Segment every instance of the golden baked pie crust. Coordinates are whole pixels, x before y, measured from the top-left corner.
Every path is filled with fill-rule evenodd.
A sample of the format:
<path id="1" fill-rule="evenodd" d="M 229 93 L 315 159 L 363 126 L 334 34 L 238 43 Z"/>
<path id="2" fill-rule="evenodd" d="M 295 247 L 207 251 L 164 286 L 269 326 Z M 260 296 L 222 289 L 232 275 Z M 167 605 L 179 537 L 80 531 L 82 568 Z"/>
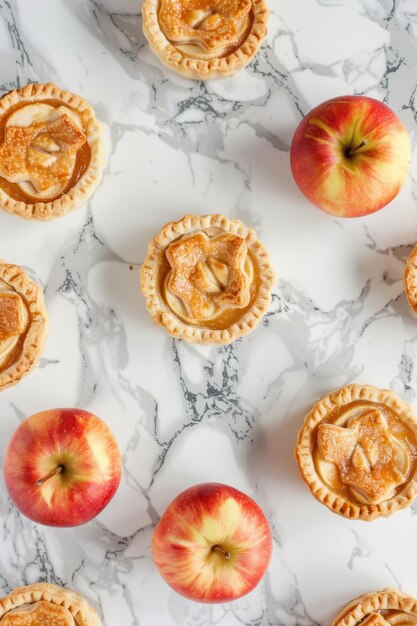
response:
<path id="1" fill-rule="evenodd" d="M 10 594 L 0 600 L 0 622 L 11 611 L 25 605 L 31 605 L 40 602 L 44 602 L 63 607 L 71 614 L 76 626 L 101 626 L 101 622 L 97 614 L 82 596 L 71 590 L 65 589 L 50 583 L 39 583 L 28 586 L 14 589 Z M 9 618 L 10 623 L 13 621 Z M 46 625 L 52 622 L 47 622 Z"/>
<path id="2" fill-rule="evenodd" d="M 365 594 L 356 598 L 346 605 L 333 621 L 333 626 L 356 626 L 373 613 L 380 611 L 400 611 L 417 618 L 417 599 L 404 593 L 399 590 L 388 588 L 381 591 Z"/>
<path id="3" fill-rule="evenodd" d="M 94 110 L 88 102 L 79 96 L 66 91 L 51 83 L 43 84 L 34 83 L 12 91 L 4 95 L 0 100 L 0 124 L 3 117 L 20 104 L 31 104 L 54 100 L 60 102 L 79 114 L 82 121 L 83 129 L 91 154 L 87 168 L 75 185 L 60 197 L 49 201 L 34 200 L 33 202 L 15 199 L 0 187 L 0 207 L 7 212 L 16 214 L 26 219 L 35 219 L 46 220 L 64 215 L 85 203 L 91 196 L 101 181 L 106 160 L 101 123 L 96 118 Z"/>
<path id="4" fill-rule="evenodd" d="M 247 36 L 237 49 L 223 57 L 206 60 L 193 58 L 185 54 L 169 41 L 161 29 L 158 17 L 158 12 L 160 0 L 143 0 L 142 8 L 143 24 L 144 33 L 154 53 L 170 69 L 189 79 L 204 80 L 229 76 L 246 66 L 255 56 L 266 35 L 269 10 L 265 0 L 252 0 L 252 6 L 253 20 Z"/>
<path id="5" fill-rule="evenodd" d="M 358 519 L 370 521 L 379 517 L 387 517 L 396 511 L 409 506 L 417 495 L 417 486 L 416 473 L 412 472 L 405 483 L 404 487 L 388 500 L 376 504 L 360 503 L 346 496 L 341 496 L 330 489 L 323 481 L 317 470 L 314 460 L 313 448 L 315 444 L 316 428 L 321 423 L 335 410 L 358 401 L 369 402 L 385 406 L 388 410 L 392 410 L 405 426 L 417 434 L 417 419 L 411 406 L 399 398 L 393 391 L 385 389 L 381 390 L 369 385 L 363 385 L 353 384 L 328 394 L 316 403 L 306 417 L 303 425 L 299 431 L 295 454 L 301 477 L 305 481 L 316 498 L 334 512 L 351 519 Z"/>
<path id="6" fill-rule="evenodd" d="M 417 244 L 413 249 L 407 261 L 406 266 L 404 272 L 404 283 L 406 296 L 410 307 L 417 313 Z"/>
<path id="7" fill-rule="evenodd" d="M 237 219 L 232 220 L 222 215 L 208 215 L 204 216 L 186 215 L 180 221 L 167 223 L 161 231 L 148 245 L 148 255 L 141 268 L 141 289 L 146 299 L 146 305 L 155 323 L 163 326 L 170 335 L 191 342 L 203 344 L 228 344 L 238 338 L 251 332 L 259 322 L 269 306 L 271 299 L 271 292 L 274 281 L 274 275 L 270 262 L 268 252 L 258 239 L 255 231 L 247 227 Z M 238 320 L 226 328 L 216 329 L 189 324 L 182 320 L 169 308 L 161 294 L 159 282 L 159 267 L 165 259 L 168 246 L 179 238 L 194 233 L 203 232 L 210 229 L 215 229 L 222 233 L 232 233 L 245 241 L 248 250 L 255 263 L 259 282 L 255 296 L 249 307 Z"/>
<path id="8" fill-rule="evenodd" d="M 15 361 L 9 362 L 4 370 L 0 365 L 0 391 L 19 382 L 19 380 L 31 371 L 42 353 L 47 333 L 48 321 L 47 311 L 44 302 L 43 292 L 40 287 L 31 280 L 21 268 L 15 265 L 5 263 L 0 260 L 0 281 L 4 282 L 22 298 L 26 306 L 29 316 L 28 323 L 21 348 Z"/>

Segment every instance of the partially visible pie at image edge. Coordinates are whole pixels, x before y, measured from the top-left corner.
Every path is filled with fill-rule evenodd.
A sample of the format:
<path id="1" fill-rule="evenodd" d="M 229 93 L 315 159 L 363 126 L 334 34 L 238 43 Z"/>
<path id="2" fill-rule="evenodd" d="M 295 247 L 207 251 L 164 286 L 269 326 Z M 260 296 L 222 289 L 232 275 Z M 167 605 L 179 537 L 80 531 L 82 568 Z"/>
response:
<path id="1" fill-rule="evenodd" d="M 417 599 L 404 593 L 396 589 L 389 588 L 379 591 L 365 594 L 356 598 L 346 605 L 333 621 L 333 626 L 372 626 L 416 626 L 417 622 Z"/>
<path id="2" fill-rule="evenodd" d="M 144 0 L 142 5 L 143 29 L 153 51 L 167 67 L 187 78 L 203 80 L 228 76 L 243 68 L 253 59 L 266 35 L 269 10 L 265 0 Z"/>

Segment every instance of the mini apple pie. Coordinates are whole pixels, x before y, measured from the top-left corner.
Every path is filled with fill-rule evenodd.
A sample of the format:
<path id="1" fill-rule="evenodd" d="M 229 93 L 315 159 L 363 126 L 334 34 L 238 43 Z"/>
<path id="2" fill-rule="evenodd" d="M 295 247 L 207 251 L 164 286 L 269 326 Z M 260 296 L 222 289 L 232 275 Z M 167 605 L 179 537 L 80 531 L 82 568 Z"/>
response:
<path id="1" fill-rule="evenodd" d="M 28 219 L 35 218 L 45 220 L 61 216 L 78 207 L 89 199 L 101 180 L 106 159 L 103 144 L 101 127 L 90 104 L 80 97 L 63 90 L 52 84 L 30 84 L 22 88 L 11 91 L 0 99 L 0 208 Z"/>
<path id="2" fill-rule="evenodd" d="M 256 54 L 266 34 L 267 21 L 269 13 L 265 0 L 144 0 L 142 5 L 143 29 L 153 51 L 166 66 L 187 78 L 203 80 L 231 75 L 248 64 Z"/>
<path id="3" fill-rule="evenodd" d="M 7 264 L 0 260 L 0 391 L 16 383 L 34 367 L 43 349 L 47 331 L 47 315 L 42 291 L 40 287 L 30 280 L 23 270 L 15 265 Z"/>
<path id="4" fill-rule="evenodd" d="M 412 251 L 407 261 L 404 273 L 404 279 L 405 291 L 408 302 L 413 311 L 417 313 L 417 244 Z"/>
<path id="5" fill-rule="evenodd" d="M 101 626 L 101 622 L 97 614 L 84 598 L 75 592 L 49 583 L 38 583 L 28 586 L 14 589 L 10 594 L 0 600 L 0 626 Z"/>
<path id="6" fill-rule="evenodd" d="M 333 626 L 376 626 L 417 626 L 417 600 L 401 591 L 394 589 L 384 589 L 384 590 L 363 595 L 351 601 L 333 621 Z"/>
<path id="7" fill-rule="evenodd" d="M 274 276 L 267 251 L 257 237 L 255 232 L 238 220 L 232 220 L 222 215 L 211 215 L 203 216 L 187 215 L 177 222 L 169 222 L 149 244 L 147 257 L 141 269 L 141 287 L 154 322 L 163 326 L 169 334 L 190 342 L 227 344 L 253 330 L 270 304 Z"/>
<path id="8" fill-rule="evenodd" d="M 380 390 L 373 387 L 354 384 L 328 394 L 316 404 L 308 414 L 299 433 L 295 452 L 301 475 L 315 497 L 333 511 L 348 518 L 369 521 L 379 517 L 386 517 L 398 510 L 410 505 L 417 494 L 417 420 L 411 407 L 390 390 Z"/>

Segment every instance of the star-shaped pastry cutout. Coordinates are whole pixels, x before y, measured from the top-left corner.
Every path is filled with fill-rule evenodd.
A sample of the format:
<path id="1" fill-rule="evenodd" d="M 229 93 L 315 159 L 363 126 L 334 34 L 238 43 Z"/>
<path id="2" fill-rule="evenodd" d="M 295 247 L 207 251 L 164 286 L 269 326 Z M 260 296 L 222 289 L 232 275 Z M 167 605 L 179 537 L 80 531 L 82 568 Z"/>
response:
<path id="1" fill-rule="evenodd" d="M 203 319 L 212 315 L 218 310 L 226 308 L 245 308 L 250 302 L 250 280 L 244 269 L 247 252 L 246 242 L 240 237 L 229 233 L 219 235 L 211 239 L 205 232 L 198 232 L 169 244 L 166 254 L 172 269 L 168 284 L 169 290 L 182 300 L 190 313 L 195 320 Z"/>
<path id="2" fill-rule="evenodd" d="M 410 456 L 405 446 L 397 439 L 393 435 L 385 418 L 379 409 L 370 408 L 351 420 L 349 427 L 342 427 L 331 424 L 321 424 L 318 429 L 317 441 L 321 458 L 325 461 L 333 464 L 337 467 L 341 481 L 355 490 L 370 504 L 377 504 L 390 498 L 397 487 L 405 482 L 410 466 Z"/>
<path id="3" fill-rule="evenodd" d="M 83 131 L 65 114 L 52 121 L 37 123 L 27 126 L 12 126 L 6 127 L 4 140 L 0 147 L 0 175 L 10 182 L 30 182 L 38 192 L 44 192 L 54 185 L 69 181 L 74 169 L 77 151 L 86 142 L 86 137 Z"/>

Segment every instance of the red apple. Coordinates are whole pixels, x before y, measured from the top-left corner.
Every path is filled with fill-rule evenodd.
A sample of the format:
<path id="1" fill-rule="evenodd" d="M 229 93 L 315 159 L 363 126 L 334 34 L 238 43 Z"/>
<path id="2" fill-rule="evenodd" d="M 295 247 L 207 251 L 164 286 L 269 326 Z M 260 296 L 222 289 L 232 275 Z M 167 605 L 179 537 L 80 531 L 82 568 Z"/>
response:
<path id="1" fill-rule="evenodd" d="M 181 493 L 169 506 L 156 527 L 152 540 L 152 552 L 155 563 L 165 581 L 176 591 L 187 598 L 201 602 L 216 603 L 231 601 L 248 593 L 259 583 L 269 565 L 272 549 L 272 538 L 268 522 L 262 510 L 250 497 L 230 486 L 216 483 L 206 483 L 194 486 Z"/>
<path id="2" fill-rule="evenodd" d="M 20 424 L 9 443 L 4 462 L 4 478 L 11 497 L 17 508 L 25 515 L 34 521 L 45 525 L 66 527 L 80 525 L 94 518 L 109 502 L 119 486 L 121 475 L 121 458 L 117 443 L 112 433 L 103 421 L 89 412 L 78 409 L 54 409 L 35 414 Z"/>
<path id="3" fill-rule="evenodd" d="M 292 141 L 290 158 L 293 176 L 300 189 L 311 202 L 323 210 L 339 217 L 358 217 L 377 211 L 390 202 L 402 188 L 408 173 L 410 157 L 410 144 L 407 132 L 400 120 L 391 109 L 381 102 L 365 96 L 345 96 L 328 100 L 310 111 L 297 128 Z"/>

